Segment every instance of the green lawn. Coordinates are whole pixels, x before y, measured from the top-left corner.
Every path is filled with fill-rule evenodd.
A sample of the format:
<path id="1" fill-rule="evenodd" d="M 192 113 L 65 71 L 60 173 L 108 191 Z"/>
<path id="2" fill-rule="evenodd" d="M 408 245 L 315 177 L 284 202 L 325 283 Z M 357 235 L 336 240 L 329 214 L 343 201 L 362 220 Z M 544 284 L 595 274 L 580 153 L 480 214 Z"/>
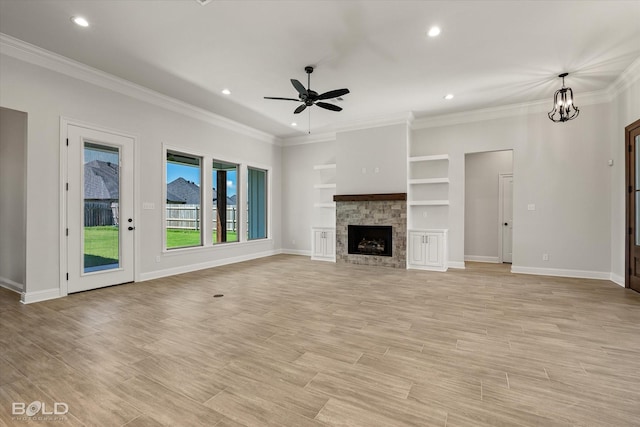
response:
<path id="1" fill-rule="evenodd" d="M 118 263 L 118 250 L 119 246 L 118 237 L 118 228 L 114 226 L 96 226 L 94 227 L 85 227 L 85 267 L 91 267 Z M 195 230 L 167 229 L 167 248 L 174 248 L 200 245 L 200 232 Z M 227 241 L 232 242 L 237 241 L 238 237 L 236 232 L 227 231 Z M 213 237 L 213 242 L 216 242 L 216 233 L 214 230 Z"/>
<path id="2" fill-rule="evenodd" d="M 113 226 L 97 226 L 93 227 L 85 227 L 84 253 L 84 262 L 85 268 L 113 264 L 118 263 L 119 241 L 118 228 Z"/>

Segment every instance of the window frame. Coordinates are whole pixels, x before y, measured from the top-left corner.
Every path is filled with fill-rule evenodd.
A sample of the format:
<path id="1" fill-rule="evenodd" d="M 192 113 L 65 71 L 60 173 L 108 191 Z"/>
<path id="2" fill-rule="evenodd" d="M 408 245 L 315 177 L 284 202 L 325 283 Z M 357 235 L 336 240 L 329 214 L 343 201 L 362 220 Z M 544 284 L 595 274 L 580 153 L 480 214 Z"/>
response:
<path id="1" fill-rule="evenodd" d="M 204 247 L 206 246 L 206 232 L 208 217 L 205 206 L 207 197 L 205 191 L 207 183 L 205 168 L 207 157 L 202 154 L 196 154 L 196 150 L 183 149 L 183 148 L 164 145 L 163 150 L 163 174 L 162 225 L 162 236 L 163 247 L 162 249 L 164 253 L 171 253 L 183 250 L 191 250 Z M 196 245 L 169 247 L 167 245 L 167 231 L 169 227 L 167 227 L 167 194 L 167 167 L 169 162 L 168 157 L 170 153 L 199 159 L 200 191 L 200 211 L 199 216 L 200 230 L 200 243 Z"/>
<path id="2" fill-rule="evenodd" d="M 208 233 L 211 238 L 211 246 L 215 247 L 228 244 L 236 244 L 243 241 L 241 232 L 244 216 L 242 213 L 242 203 L 241 191 L 243 179 L 241 177 L 242 164 L 240 163 L 224 160 L 219 157 L 209 157 L 211 168 L 210 174 L 211 180 L 211 191 L 213 191 L 213 181 L 214 163 L 218 163 L 231 165 L 235 165 L 236 175 L 236 218 L 237 228 L 236 232 L 237 240 L 231 241 L 217 242 L 213 241 L 213 222 L 216 218 L 213 218 L 213 208 L 218 206 L 213 206 L 213 197 L 210 197 L 212 205 L 210 210 L 211 210 L 212 219 L 208 223 L 211 228 Z"/>
<path id="3" fill-rule="evenodd" d="M 272 168 L 265 166 L 251 163 L 246 165 L 246 179 L 247 183 L 246 188 L 246 203 L 244 211 L 246 212 L 247 217 L 245 222 L 247 228 L 245 233 L 243 234 L 247 242 L 256 242 L 264 240 L 268 240 L 272 238 L 271 230 L 272 226 L 271 220 L 272 218 L 271 210 L 272 206 L 271 199 L 271 190 Z M 264 185 L 266 194 L 264 198 L 264 208 L 265 216 L 264 223 L 266 228 L 264 237 L 250 238 L 249 235 L 250 231 L 249 196 L 249 184 L 250 186 L 249 173 L 249 169 L 259 170 L 266 173 Z"/>

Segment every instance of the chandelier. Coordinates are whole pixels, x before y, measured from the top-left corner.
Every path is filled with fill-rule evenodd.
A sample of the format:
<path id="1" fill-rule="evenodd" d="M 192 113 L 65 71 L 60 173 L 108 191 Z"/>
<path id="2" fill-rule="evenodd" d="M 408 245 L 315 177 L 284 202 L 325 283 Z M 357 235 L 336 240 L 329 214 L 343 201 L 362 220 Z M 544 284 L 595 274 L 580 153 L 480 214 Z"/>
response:
<path id="1" fill-rule="evenodd" d="M 554 109 L 548 113 L 548 117 L 554 122 L 564 122 L 576 118 L 579 114 L 579 109 L 574 104 L 574 96 L 571 88 L 565 87 L 564 79 L 569 73 L 561 73 L 558 77 L 562 78 L 562 87 L 554 93 Z"/>

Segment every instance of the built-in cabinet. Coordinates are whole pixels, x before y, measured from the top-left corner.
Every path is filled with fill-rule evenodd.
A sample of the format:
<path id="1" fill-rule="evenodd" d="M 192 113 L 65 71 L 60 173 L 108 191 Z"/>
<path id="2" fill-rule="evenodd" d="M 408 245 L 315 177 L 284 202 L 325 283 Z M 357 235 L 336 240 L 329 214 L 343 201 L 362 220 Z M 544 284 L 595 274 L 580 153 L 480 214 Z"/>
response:
<path id="1" fill-rule="evenodd" d="M 312 252 L 311 259 L 314 260 L 328 261 L 335 262 L 336 258 L 336 232 L 335 228 L 325 227 L 314 227 L 312 230 Z"/>
<path id="2" fill-rule="evenodd" d="M 314 192 L 314 208 L 312 222 L 312 251 L 311 260 L 331 261 L 335 263 L 336 257 L 336 246 L 335 213 L 336 205 L 333 197 L 336 193 L 336 163 L 320 164 L 313 166 L 315 180 L 312 191 Z"/>
<path id="3" fill-rule="evenodd" d="M 447 264 L 448 257 L 447 242 L 447 230 L 439 229 L 434 230 L 409 230 L 408 235 L 407 268 L 440 271 L 446 271 L 448 267 Z"/>
<path id="4" fill-rule="evenodd" d="M 407 268 L 441 271 L 446 271 L 448 254 L 447 243 L 447 234 L 449 219 L 449 156 L 445 154 L 434 154 L 424 155 L 426 147 L 410 142 L 408 151 L 407 176 L 408 232 Z"/>

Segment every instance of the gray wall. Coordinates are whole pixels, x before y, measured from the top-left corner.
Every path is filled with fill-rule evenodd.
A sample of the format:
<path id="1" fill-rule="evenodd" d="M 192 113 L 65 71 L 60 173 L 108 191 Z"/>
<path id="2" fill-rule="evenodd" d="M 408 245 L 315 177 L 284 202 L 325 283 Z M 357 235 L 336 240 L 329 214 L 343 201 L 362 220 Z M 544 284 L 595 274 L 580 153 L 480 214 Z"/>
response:
<path id="1" fill-rule="evenodd" d="M 354 194 L 395 193 L 406 192 L 407 146 L 408 131 L 406 123 L 362 130 L 338 133 L 336 138 L 337 188 L 337 194 Z"/>
<path id="2" fill-rule="evenodd" d="M 25 217 L 26 159 L 27 129 L 27 113 L 5 108 L 0 108 L 0 282 L 17 291 L 22 291 L 25 282 L 26 268 L 26 224 Z M 46 206 L 40 206 L 43 211 L 47 210 Z"/>
<path id="3" fill-rule="evenodd" d="M 580 118 L 566 123 L 552 123 L 541 109 L 512 117 L 414 130 L 412 144 L 424 145 L 429 154 L 449 154 L 449 169 L 450 187 L 449 226 L 450 262 L 464 262 L 464 158 L 467 153 L 513 149 L 514 196 L 513 268 L 527 268 L 529 272 L 552 269 L 563 270 L 561 274 L 589 274 L 595 272 L 608 276 L 611 271 L 610 195 L 611 185 L 611 173 L 608 165 L 611 118 L 610 103 L 581 106 Z M 527 204 L 536 204 L 536 211 L 527 211 Z M 542 253 L 549 253 L 549 261 L 542 261 Z"/>
<path id="4" fill-rule="evenodd" d="M 477 258 L 481 260 L 497 262 L 499 255 L 498 251 L 499 215 L 499 174 L 507 174 L 513 172 L 513 151 L 504 151 L 486 152 L 469 154 L 465 155 L 465 215 L 464 256 Z"/>
<path id="5" fill-rule="evenodd" d="M 65 117 L 137 136 L 136 163 L 136 186 L 138 198 L 136 207 L 137 279 L 146 279 L 205 267 L 215 263 L 232 262 L 278 251 L 281 246 L 281 147 L 213 123 L 206 117 L 183 114 L 145 101 L 2 54 L 0 62 L 0 89 L 2 106 L 27 112 L 29 116 L 27 154 L 27 207 L 26 270 L 25 289 L 27 293 L 52 292 L 60 286 L 60 205 L 61 201 L 60 168 L 61 161 L 60 118 Z M 232 162 L 271 169 L 271 239 L 251 242 L 164 252 L 162 240 L 163 172 L 163 143 L 188 153 L 201 154 Z M 142 203 L 154 203 L 155 209 L 142 209 Z M 42 206 L 46 206 L 50 213 L 43 216 Z"/>

